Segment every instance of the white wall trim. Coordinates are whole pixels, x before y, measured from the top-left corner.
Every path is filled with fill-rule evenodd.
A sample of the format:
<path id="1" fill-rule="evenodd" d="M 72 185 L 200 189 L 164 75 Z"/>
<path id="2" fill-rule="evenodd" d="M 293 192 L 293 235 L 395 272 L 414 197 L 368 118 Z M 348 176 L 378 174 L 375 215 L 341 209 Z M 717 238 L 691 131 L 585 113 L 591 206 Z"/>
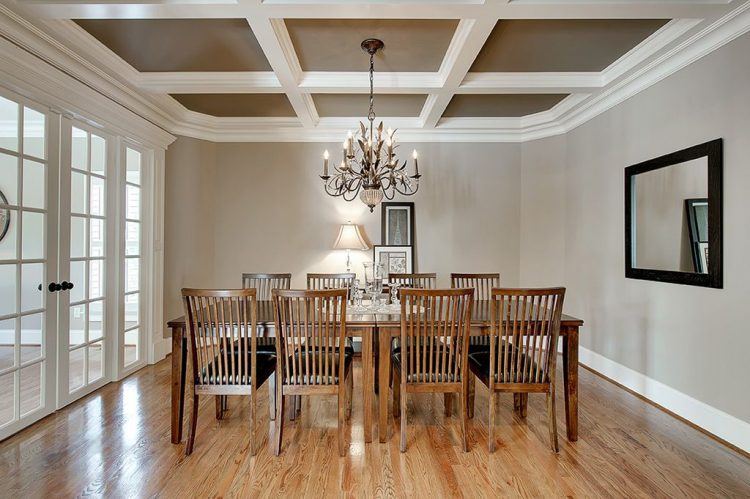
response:
<path id="1" fill-rule="evenodd" d="M 586 348 L 579 347 L 579 362 L 584 365 L 672 412 L 712 434 L 747 452 L 750 452 L 750 424 L 687 395 L 665 384 L 627 367 Z"/>

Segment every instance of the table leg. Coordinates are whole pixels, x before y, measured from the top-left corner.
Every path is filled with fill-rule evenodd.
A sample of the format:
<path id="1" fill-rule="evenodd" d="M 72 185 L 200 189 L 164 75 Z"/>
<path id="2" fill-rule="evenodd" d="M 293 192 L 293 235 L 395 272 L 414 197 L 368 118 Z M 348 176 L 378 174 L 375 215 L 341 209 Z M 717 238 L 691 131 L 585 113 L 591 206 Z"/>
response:
<path id="1" fill-rule="evenodd" d="M 184 409 L 185 379 L 186 375 L 187 348 L 183 343 L 184 332 L 182 327 L 174 327 L 172 330 L 172 364 L 171 381 L 172 385 L 171 390 L 171 442 L 178 445 L 181 441 Z"/>
<path id="2" fill-rule="evenodd" d="M 388 417 L 389 393 L 389 384 L 391 365 L 391 331 L 388 329 L 381 329 L 378 334 L 380 355 L 379 358 L 379 408 L 378 412 L 379 416 L 378 426 L 379 432 L 379 441 L 382 443 L 387 442 L 389 426 Z M 398 383 L 401 381 L 394 378 L 394 383 Z M 403 413 L 400 417 L 407 417 Z"/>
<path id="3" fill-rule="evenodd" d="M 372 441 L 372 410 L 373 388 L 374 369 L 373 364 L 373 353 L 372 349 L 373 341 L 373 330 L 369 328 L 364 331 L 362 338 L 363 392 L 363 407 L 364 415 L 363 419 L 364 431 L 364 439 L 367 444 Z"/>
<path id="4" fill-rule="evenodd" d="M 563 357 L 563 365 L 565 392 L 565 408 L 567 428 L 567 436 L 569 441 L 578 441 L 578 327 L 571 327 L 566 330 L 566 334 L 562 335 Z"/>

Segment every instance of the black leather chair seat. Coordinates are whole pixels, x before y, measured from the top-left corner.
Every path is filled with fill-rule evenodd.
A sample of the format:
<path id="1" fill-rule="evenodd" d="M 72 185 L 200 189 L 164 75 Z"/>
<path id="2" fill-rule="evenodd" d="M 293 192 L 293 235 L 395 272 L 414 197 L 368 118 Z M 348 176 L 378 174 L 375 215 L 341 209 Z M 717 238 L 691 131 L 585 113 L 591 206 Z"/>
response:
<path id="1" fill-rule="evenodd" d="M 470 352 L 468 358 L 471 369 L 475 372 L 483 374 L 487 378 L 489 378 L 490 368 L 490 352 L 489 347 L 486 350 L 472 353 Z M 509 355 L 520 356 L 519 365 L 521 370 L 528 372 L 535 373 L 537 369 L 537 365 L 531 355 L 526 355 L 515 347 L 511 347 L 514 351 L 506 353 Z M 497 355 L 505 355 L 505 350 L 504 345 L 498 345 L 497 350 Z M 495 382 L 501 383 L 507 381 L 498 376 L 498 373 L 495 373 Z"/>
<path id="2" fill-rule="evenodd" d="M 339 353 L 338 349 L 332 349 L 329 353 L 321 349 L 311 349 L 307 352 L 303 348 L 294 353 L 289 360 L 289 371 L 286 373 L 290 383 L 295 384 L 338 384 Z M 304 368 L 309 365 L 312 372 L 312 365 L 323 370 L 326 362 L 327 355 L 328 368 L 330 375 L 324 376 L 320 373 L 316 373 L 314 377 L 311 372 L 303 375 L 299 374 L 295 377 L 291 367 L 293 361 L 292 356 L 298 365 Z M 345 373 L 350 368 L 354 352 L 352 347 L 347 346 L 344 350 Z M 285 369 L 287 364 L 283 364 Z"/>
<path id="3" fill-rule="evenodd" d="M 276 365 L 276 356 L 271 354 L 258 352 L 256 356 L 257 363 L 256 368 L 257 385 L 259 386 L 274 372 Z M 218 384 L 218 373 L 213 370 L 218 371 L 218 356 L 213 359 L 212 366 L 204 367 L 199 374 L 199 378 L 195 382 L 202 384 Z M 251 356 L 248 354 L 246 359 L 248 372 L 248 375 L 231 375 L 228 377 L 225 373 L 221 378 L 221 384 L 240 385 L 250 385 L 252 380 L 249 374 L 251 367 Z M 236 349 L 234 355 L 235 371 L 239 371 L 240 353 Z M 231 353 L 227 353 L 227 358 L 229 365 L 223 364 L 224 370 L 231 370 L 232 366 Z M 224 362 L 223 356 L 221 361 Z"/>
<path id="4" fill-rule="evenodd" d="M 447 382 L 460 382 L 461 380 L 460 376 L 448 375 L 442 375 L 438 373 L 430 375 L 422 374 L 411 374 L 407 375 L 407 382 L 422 383 Z M 402 369 L 402 364 L 401 360 L 402 354 L 400 350 L 393 353 L 392 359 L 395 366 L 400 372 Z"/>

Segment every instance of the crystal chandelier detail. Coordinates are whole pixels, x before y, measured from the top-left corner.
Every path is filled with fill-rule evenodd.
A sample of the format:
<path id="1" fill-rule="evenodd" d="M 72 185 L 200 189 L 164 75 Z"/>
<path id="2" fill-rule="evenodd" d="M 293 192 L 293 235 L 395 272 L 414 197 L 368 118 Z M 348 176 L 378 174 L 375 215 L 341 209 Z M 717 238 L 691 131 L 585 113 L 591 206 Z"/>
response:
<path id="1" fill-rule="evenodd" d="M 365 39 L 360 46 L 370 57 L 369 77 L 370 81 L 369 106 L 368 116 L 369 128 L 362 122 L 355 134 L 349 133 L 342 147 L 343 158 L 340 164 L 333 166 L 334 173 L 329 175 L 329 152 L 325 151 L 323 157 L 323 174 L 319 176 L 323 180 L 326 193 L 335 197 L 341 196 L 347 201 L 352 201 L 359 195 L 360 200 L 369 207 L 371 213 L 384 198 L 390 200 L 394 198 L 396 193 L 408 196 L 415 194 L 418 190 L 420 177 L 418 164 L 417 151 L 413 150 L 414 174 L 408 176 L 406 159 L 400 165 L 394 151 L 397 147 L 394 130 L 388 129 L 384 133 L 382 120 L 375 128 L 373 80 L 374 70 L 374 56 L 385 44 L 379 39 Z"/>

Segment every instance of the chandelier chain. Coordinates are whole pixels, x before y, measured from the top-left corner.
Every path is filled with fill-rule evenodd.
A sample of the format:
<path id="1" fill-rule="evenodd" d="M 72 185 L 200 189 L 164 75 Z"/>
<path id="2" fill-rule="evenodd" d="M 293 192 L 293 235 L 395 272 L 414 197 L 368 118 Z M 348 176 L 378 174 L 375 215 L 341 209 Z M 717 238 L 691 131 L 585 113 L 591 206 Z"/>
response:
<path id="1" fill-rule="evenodd" d="M 374 52 L 370 54 L 369 79 L 370 87 L 369 104 L 369 108 L 368 119 L 371 123 L 375 120 L 376 115 L 374 111 Z"/>

